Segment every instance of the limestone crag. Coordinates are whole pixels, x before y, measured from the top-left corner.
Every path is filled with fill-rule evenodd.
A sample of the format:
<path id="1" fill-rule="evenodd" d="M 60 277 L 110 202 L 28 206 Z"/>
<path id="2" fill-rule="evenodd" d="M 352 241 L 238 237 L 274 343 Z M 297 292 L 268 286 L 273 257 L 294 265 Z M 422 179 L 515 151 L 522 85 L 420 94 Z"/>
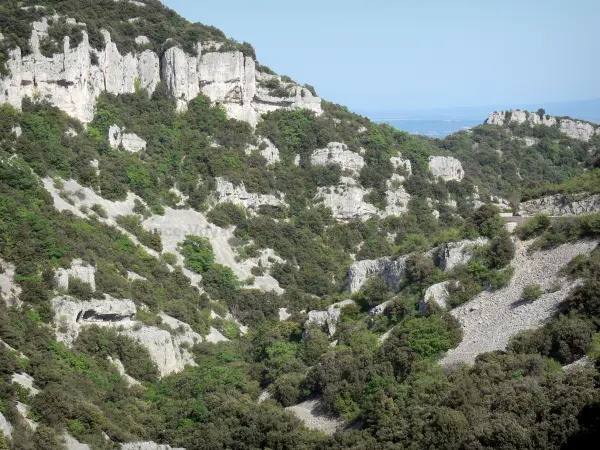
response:
<path id="1" fill-rule="evenodd" d="M 187 365 L 195 365 L 194 359 L 187 349 L 197 343 L 202 342 L 202 338 L 199 334 L 192 331 L 188 325 L 163 313 L 159 314 L 162 320 L 173 332 L 152 326 L 148 326 L 136 320 L 137 308 L 131 300 L 112 298 L 106 294 L 103 300 L 96 299 L 84 302 L 80 302 L 68 297 L 58 297 L 52 300 L 52 304 L 55 314 L 55 329 L 57 340 L 71 346 L 83 328 L 92 325 L 114 328 L 118 332 L 128 336 L 136 340 L 149 351 L 150 356 L 156 364 L 161 376 L 180 371 Z"/>
<path id="2" fill-rule="evenodd" d="M 216 190 L 219 196 L 218 203 L 230 202 L 234 204 L 242 206 L 247 209 L 257 211 L 262 205 L 277 206 L 286 206 L 284 200 L 273 195 L 260 194 L 247 192 L 243 183 L 237 186 L 235 186 L 230 182 L 220 177 L 216 179 L 217 185 Z M 280 197 L 284 197 L 281 193 Z"/>
<path id="3" fill-rule="evenodd" d="M 520 210 L 523 215 L 532 216 L 536 214 L 545 214 L 551 216 L 569 216 L 599 212 L 600 210 L 600 195 L 594 195 L 578 194 L 569 198 L 561 194 L 549 196 L 527 201 L 520 204 Z"/>
<path id="4" fill-rule="evenodd" d="M 13 430 L 13 428 L 9 421 L 4 416 L 1 411 L 0 413 L 0 431 L 2 431 L 5 437 L 11 438 Z"/>
<path id="5" fill-rule="evenodd" d="M 366 260 L 356 261 L 350 268 L 347 275 L 346 282 L 347 289 L 351 292 L 355 292 L 359 291 L 370 277 L 378 275 L 382 276 L 384 280 L 390 288 L 398 288 L 402 283 L 403 278 L 405 274 L 407 256 L 403 256 L 395 260 L 389 257 L 386 257 L 374 260 Z"/>
<path id="6" fill-rule="evenodd" d="M 23 97 L 37 98 L 48 101 L 70 115 L 84 122 L 90 122 L 93 118 L 95 101 L 103 90 L 115 95 L 135 92 L 136 79 L 140 88 L 153 92 L 160 80 L 158 55 L 149 50 L 136 54 L 130 53 L 124 56 L 119 53 L 116 44 L 112 43 L 108 32 L 103 29 L 104 48 L 98 51 L 90 46 L 88 35 L 84 30 L 82 42 L 75 48 L 70 48 L 69 37 L 64 37 L 62 53 L 54 54 L 52 58 L 44 57 L 40 50 L 40 40 L 48 37 L 48 18 L 42 18 L 40 22 L 34 22 L 30 40 L 31 54 L 23 56 L 20 48 L 16 48 L 8 52 L 7 65 L 11 75 L 0 78 L 0 103 L 8 103 L 20 110 Z"/>
<path id="7" fill-rule="evenodd" d="M 347 170 L 357 175 L 364 166 L 365 164 L 363 157 L 359 154 L 352 151 L 348 150 L 346 144 L 337 142 L 330 142 L 326 148 L 315 150 L 310 157 L 312 165 L 321 165 L 334 164 L 340 166 L 342 170 Z"/>
<path id="8" fill-rule="evenodd" d="M 125 130 L 116 125 L 112 125 L 109 129 L 109 143 L 113 149 L 117 149 L 122 146 L 125 150 L 133 153 L 137 153 L 146 149 L 146 141 L 145 141 L 134 133 L 124 133 Z"/>
<path id="9" fill-rule="evenodd" d="M 0 267 L 3 269 L 0 274 L 0 288 L 1 296 L 8 306 L 20 306 L 22 303 L 19 298 L 21 292 L 21 288 L 18 283 L 16 283 L 14 279 L 15 273 L 15 266 L 12 264 L 4 261 L 0 259 Z"/>
<path id="10" fill-rule="evenodd" d="M 461 181 L 464 177 L 465 173 L 463 169 L 460 161 L 453 157 L 439 156 L 431 156 L 429 159 L 429 169 L 436 179 L 441 178 L 445 181 Z"/>
<path id="11" fill-rule="evenodd" d="M 451 271 L 460 265 L 467 264 L 472 257 L 475 249 L 488 244 L 488 240 L 484 238 L 479 238 L 475 240 L 465 240 L 456 242 L 452 242 L 443 244 L 432 252 L 437 266 L 441 268 L 444 271 Z"/>
<path id="12" fill-rule="evenodd" d="M 377 208 L 373 205 L 364 201 L 364 197 L 368 192 L 359 186 L 353 178 L 349 177 L 341 177 L 340 182 L 337 186 L 319 187 L 315 199 L 316 202 L 321 202 L 332 209 L 333 217 L 339 220 L 350 220 L 354 219 L 367 220 L 378 212 Z"/>
<path id="13" fill-rule="evenodd" d="M 600 127 L 588 122 L 580 121 L 576 121 L 566 118 L 558 118 L 547 115 L 540 116 L 538 113 L 519 110 L 513 110 L 511 111 L 504 111 L 491 113 L 485 123 L 488 124 L 501 126 L 509 123 L 526 124 L 532 127 L 537 125 L 554 126 L 558 124 L 560 131 L 569 137 L 587 142 L 595 134 L 600 134 Z"/>
<path id="14" fill-rule="evenodd" d="M 309 326 L 314 325 L 327 328 L 328 336 L 334 336 L 341 314 L 341 310 L 343 307 L 356 304 L 353 300 L 348 299 L 343 301 L 333 304 L 325 311 L 318 311 L 314 310 L 308 312 L 308 318 L 304 326 Z"/>
<path id="15" fill-rule="evenodd" d="M 258 151 L 260 155 L 266 159 L 268 165 L 274 164 L 280 161 L 280 153 L 278 148 L 268 139 L 263 137 L 259 137 L 257 146 L 249 146 L 246 150 L 246 154 L 250 154 L 254 151 Z"/>
<path id="16" fill-rule="evenodd" d="M 278 109 L 306 108 L 318 114 L 322 112 L 321 99 L 315 96 L 307 89 L 291 82 L 288 97 L 271 97 L 268 90 L 261 87 L 257 80 L 269 75 L 257 71 L 255 61 L 238 51 L 218 52 L 218 45 L 197 43 L 197 56 L 188 54 L 178 47 L 171 47 L 164 52 L 161 63 L 157 54 L 150 50 L 121 55 L 107 30 L 101 30 L 104 40 L 104 47 L 98 50 L 90 45 L 88 35 L 84 29 L 82 43 L 71 49 L 67 35 L 62 42 L 63 51 L 49 58 L 41 54 L 40 41 L 48 37 L 48 18 L 43 18 L 38 22 L 34 22 L 30 40 L 31 54 L 24 56 L 19 47 L 8 52 L 6 63 L 11 75 L 0 78 L 0 103 L 8 103 L 20 110 L 23 98 L 28 97 L 46 100 L 82 122 L 89 122 L 93 119 L 96 100 L 103 90 L 116 95 L 135 92 L 139 88 L 153 92 L 159 82 L 163 81 L 182 110 L 201 93 L 209 97 L 212 102 L 222 104 L 229 117 L 256 124 L 262 113 Z M 136 43 L 141 47 L 148 45 L 147 37 L 138 36 Z"/>
<path id="17" fill-rule="evenodd" d="M 393 300 L 388 300 L 372 308 L 369 312 L 369 314 L 374 315 L 380 315 L 384 313 L 387 306 L 391 304 Z"/>
<path id="18" fill-rule="evenodd" d="M 419 308 L 422 312 L 427 308 L 427 304 L 432 302 L 438 306 L 443 309 L 446 308 L 447 302 L 449 298 L 450 294 L 449 289 L 455 281 L 446 281 L 444 282 L 438 283 L 431 286 L 426 290 L 422 300 L 419 304 Z"/>
<path id="19" fill-rule="evenodd" d="M 391 162 L 394 169 L 398 169 L 402 168 L 406 173 L 408 176 L 412 175 L 412 168 L 410 160 L 406 159 L 402 159 L 402 157 L 400 156 L 390 157 L 390 162 Z"/>
<path id="20" fill-rule="evenodd" d="M 56 270 L 55 276 L 57 281 L 58 287 L 68 289 L 69 285 L 69 277 L 76 278 L 85 283 L 89 284 L 92 290 L 95 291 L 96 287 L 95 280 L 95 276 L 96 268 L 93 266 L 88 264 L 84 264 L 81 259 L 76 259 L 71 262 L 71 267 L 68 269 L 61 268 Z"/>

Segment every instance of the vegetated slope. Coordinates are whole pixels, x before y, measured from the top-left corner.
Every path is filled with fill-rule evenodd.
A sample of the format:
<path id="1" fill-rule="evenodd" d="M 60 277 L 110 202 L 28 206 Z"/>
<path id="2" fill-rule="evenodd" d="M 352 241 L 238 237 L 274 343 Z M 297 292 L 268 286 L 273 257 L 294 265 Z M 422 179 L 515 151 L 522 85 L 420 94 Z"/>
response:
<path id="1" fill-rule="evenodd" d="M 594 362 L 598 355 L 598 252 L 592 252 L 600 229 L 596 214 L 561 219 L 531 218 L 518 232 L 518 239 L 537 239 L 532 248 L 550 249 L 569 241 L 586 250 L 563 270 L 565 307 L 555 318 L 544 308 L 547 325 L 512 338 L 506 352 L 486 353 L 469 365 L 445 373 L 438 359 L 462 342 L 462 329 L 455 316 L 422 297 L 430 286 L 449 281 L 448 308 L 471 308 L 472 301 L 521 283 L 519 260 L 536 261 L 545 254 L 519 255 L 498 211 L 516 208 L 520 199 L 552 194 L 596 194 L 598 133 L 584 139 L 555 123 L 511 122 L 483 125 L 438 141 L 411 136 L 311 96 L 312 110 L 303 109 L 302 88 L 258 65 L 253 80 L 214 81 L 227 58 L 256 61 L 249 45 L 239 45 L 211 27 L 190 24 L 156 2 L 43 2 L 5 2 L 0 8 L 4 58 L 18 46 L 24 56 L 46 63 L 31 43 L 32 25 L 54 16 L 37 50 L 49 55 L 62 53 L 58 43 L 67 34 L 77 47 L 86 29 L 91 53 L 106 51 L 105 28 L 122 58 L 151 50 L 158 62 L 180 45 L 185 64 L 200 56 L 198 77 L 193 90 L 180 97 L 179 85 L 161 73 L 152 89 L 137 83 L 116 92 L 99 91 L 89 102 L 93 115 L 84 127 L 48 86 L 50 97 L 28 96 L 29 84 L 16 87 L 15 107 L 0 105 L 0 285 L 5 302 L 0 303 L 0 399 L 0 446 L 7 440 L 11 449 L 59 448 L 65 435 L 95 448 L 118 448 L 125 442 L 153 441 L 191 449 L 212 448 L 565 448 L 579 445 L 596 432 L 592 418 L 599 401 L 594 367 L 566 374 L 560 368 L 586 355 Z M 327 436 L 306 427 L 284 407 L 316 401 L 320 407 L 351 427 Z M 239 93 L 254 85 L 258 91 L 251 99 L 261 117 L 239 115 Z M 348 293 L 347 274 L 354 262 L 363 268 L 360 292 Z M 295 88 L 300 100 L 264 103 L 264 96 L 285 98 Z M 268 389 L 272 399 L 257 403 L 261 390 Z M 227 91 L 207 89 L 216 83 Z M 15 74 L 3 73 L 3 84 Z"/>

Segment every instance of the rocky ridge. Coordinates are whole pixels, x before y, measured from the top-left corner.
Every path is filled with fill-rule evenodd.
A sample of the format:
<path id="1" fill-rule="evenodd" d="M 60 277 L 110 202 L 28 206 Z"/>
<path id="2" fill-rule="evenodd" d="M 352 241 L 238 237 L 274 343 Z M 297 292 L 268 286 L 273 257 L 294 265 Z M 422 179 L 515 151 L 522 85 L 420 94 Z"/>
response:
<path id="1" fill-rule="evenodd" d="M 527 124 L 532 127 L 539 125 L 548 126 L 558 126 L 561 132 L 571 138 L 588 142 L 594 134 L 600 134 L 600 126 L 595 125 L 588 122 L 574 120 L 567 118 L 558 118 L 544 114 L 544 115 L 534 112 L 524 111 L 515 109 L 510 111 L 503 111 L 491 113 L 485 122 L 486 124 L 503 126 L 510 123 L 523 124 Z"/>
<path id="2" fill-rule="evenodd" d="M 238 51 L 222 52 L 214 50 L 219 45 L 211 42 L 197 44 L 197 56 L 188 54 L 178 47 L 171 47 L 161 56 L 149 50 L 121 55 L 107 30 L 101 30 L 104 40 L 104 48 L 97 50 L 90 45 L 88 33 L 84 30 L 82 42 L 72 49 L 67 35 L 62 42 L 63 51 L 50 57 L 43 56 L 39 44 L 48 37 L 49 20 L 45 17 L 38 22 L 34 22 L 30 42 L 32 53 L 24 56 L 18 47 L 8 52 L 7 66 L 11 74 L 0 78 L 0 103 L 8 103 L 19 110 L 24 97 L 46 100 L 80 121 L 89 122 L 93 119 L 95 102 L 103 91 L 116 95 L 132 93 L 141 88 L 153 93 L 160 81 L 164 82 L 172 96 L 177 100 L 179 109 L 184 111 L 189 101 L 204 93 L 213 102 L 222 104 L 229 117 L 256 124 L 262 113 L 279 109 L 305 108 L 321 114 L 321 100 L 305 88 L 293 83 L 289 84 L 287 97 L 274 97 L 261 85 L 260 80 L 272 77 L 257 70 L 255 60 Z M 49 22 L 60 19 L 54 16 Z"/>

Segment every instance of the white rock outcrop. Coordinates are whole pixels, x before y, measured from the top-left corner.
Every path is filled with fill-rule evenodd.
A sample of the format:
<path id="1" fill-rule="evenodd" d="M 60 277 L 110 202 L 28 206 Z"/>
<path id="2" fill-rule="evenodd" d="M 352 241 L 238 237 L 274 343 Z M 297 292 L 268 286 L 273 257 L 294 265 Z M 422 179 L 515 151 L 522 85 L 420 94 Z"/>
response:
<path id="1" fill-rule="evenodd" d="M 532 216 L 536 214 L 545 214 L 551 216 L 571 216 L 589 213 L 600 212 L 600 194 L 591 195 L 581 194 L 573 196 L 567 197 L 561 194 L 556 195 L 548 196 L 537 199 L 527 201 L 520 204 L 519 210 L 523 215 Z"/>
<path id="2" fill-rule="evenodd" d="M 124 367 L 122 363 L 119 359 L 114 359 L 110 356 L 106 357 L 110 363 L 114 366 L 119 374 L 124 379 L 128 386 L 132 387 L 135 386 L 140 386 L 141 384 L 140 382 L 127 374 Z"/>
<path id="3" fill-rule="evenodd" d="M 441 156 L 431 156 L 429 159 L 429 169 L 435 178 L 441 178 L 445 181 L 461 181 L 464 177 L 465 173 L 463 169 L 460 161 L 453 157 Z"/>
<path id="4" fill-rule="evenodd" d="M 4 434 L 5 437 L 11 438 L 13 430 L 13 426 L 10 423 L 0 411 L 0 429 Z"/>
<path id="5" fill-rule="evenodd" d="M 133 133 L 124 133 L 125 130 L 116 125 L 112 125 L 109 129 L 109 136 L 108 134 L 109 143 L 113 149 L 118 149 L 122 146 L 124 150 L 133 153 L 137 153 L 145 150 L 147 145 L 146 141 L 145 141 L 137 135 Z"/>
<path id="6" fill-rule="evenodd" d="M 438 283 L 431 286 L 425 291 L 423 298 L 419 304 L 419 309 L 422 311 L 426 309 L 427 305 L 432 302 L 444 310 L 447 306 L 447 302 L 450 296 L 450 292 L 449 289 L 455 281 L 446 281 L 444 282 Z"/>
<path id="7" fill-rule="evenodd" d="M 474 240 L 466 240 L 455 242 L 451 242 L 440 245 L 433 253 L 436 264 L 439 267 L 444 271 L 451 271 L 460 265 L 468 264 L 473 255 L 473 253 L 476 248 L 487 245 L 488 241 L 486 238 L 478 238 Z"/>
<path id="8" fill-rule="evenodd" d="M 66 448 L 66 450 L 91 450 L 91 449 L 88 444 L 84 444 L 80 442 L 76 439 L 66 433 L 64 434 L 63 435 L 63 441 Z"/>
<path id="9" fill-rule="evenodd" d="M 382 276 L 387 285 L 391 288 L 395 288 L 400 287 L 406 270 L 406 262 L 409 256 L 404 256 L 394 260 L 390 257 L 386 257 L 374 260 L 366 260 L 356 261 L 350 268 L 347 275 L 346 282 L 347 289 L 351 292 L 356 292 L 360 290 L 369 278 L 378 275 Z"/>
<path id="10" fill-rule="evenodd" d="M 402 157 L 400 156 L 395 156 L 390 158 L 390 162 L 391 162 L 394 169 L 403 169 L 406 173 L 408 176 L 412 175 L 412 166 L 410 160 L 406 159 L 402 159 Z"/>
<path id="11" fill-rule="evenodd" d="M 257 211 L 261 206 L 265 205 L 279 207 L 283 207 L 287 206 L 283 198 L 283 194 L 280 194 L 280 198 L 270 194 L 248 193 L 243 183 L 236 186 L 232 183 L 220 177 L 216 178 L 216 191 L 218 195 L 218 203 L 223 203 L 230 202 L 234 204 L 242 206 L 248 210 Z"/>
<path id="12" fill-rule="evenodd" d="M 289 313 L 287 308 L 279 308 L 279 320 L 282 322 L 287 320 L 292 316 Z"/>
<path id="13" fill-rule="evenodd" d="M 326 327 L 329 336 L 334 336 L 341 314 L 341 309 L 346 306 L 355 305 L 353 300 L 348 299 L 343 301 L 333 304 L 325 311 L 312 310 L 308 312 L 308 318 L 305 323 L 305 326 L 315 326 Z"/>
<path id="14" fill-rule="evenodd" d="M 409 204 L 411 197 L 401 183 L 404 182 L 403 177 L 397 174 L 393 174 L 392 178 L 387 181 L 386 200 L 386 209 L 378 214 L 382 217 L 387 217 L 393 215 L 400 216 L 409 211 Z"/>
<path id="15" fill-rule="evenodd" d="M 160 80 L 158 55 L 149 50 L 136 54 L 120 55 L 115 44 L 111 41 L 109 33 L 103 30 L 105 45 L 99 52 L 89 45 L 88 34 L 83 30 L 83 41 L 76 47 L 71 49 L 68 36 L 63 41 L 63 51 L 50 58 L 43 56 L 40 50 L 40 40 L 48 35 L 48 18 L 42 18 L 40 22 L 34 22 L 30 40 L 31 54 L 23 56 L 20 47 L 8 51 L 7 66 L 11 74 L 0 79 L 0 103 L 8 103 L 20 110 L 23 97 L 38 98 L 47 100 L 71 116 L 83 122 L 90 122 L 93 118 L 95 101 L 103 90 L 116 95 L 135 92 L 136 80 L 143 89 L 153 92 Z"/>
<path id="16" fill-rule="evenodd" d="M 12 375 L 11 381 L 18 384 L 22 387 L 30 390 L 31 395 L 36 396 L 40 391 L 33 386 L 35 381 L 31 376 L 25 373 L 16 373 Z"/>
<path id="17" fill-rule="evenodd" d="M 558 307 L 576 284 L 560 276 L 560 270 L 576 256 L 589 253 L 598 245 L 595 241 L 580 241 L 572 244 L 566 244 L 551 250 L 528 253 L 531 242 L 517 248 L 515 258 L 511 264 L 514 269 L 514 274 L 508 286 L 495 292 L 484 291 L 468 302 L 451 311 L 452 315 L 458 319 L 463 329 L 463 340 L 456 348 L 449 351 L 441 363 L 448 365 L 461 362 L 472 363 L 478 354 L 495 350 L 504 350 L 509 342 L 510 337 L 521 331 L 538 327 L 557 312 Z M 544 294 L 533 302 L 521 302 L 522 294 L 524 286 L 535 283 L 541 285 Z"/>
<path id="18" fill-rule="evenodd" d="M 393 300 L 388 300 L 372 308 L 369 312 L 370 315 L 380 315 L 384 313 L 386 308 L 391 304 Z"/>
<path id="19" fill-rule="evenodd" d="M 121 299 L 115 299 L 105 295 L 105 299 L 79 302 L 69 297 L 58 297 L 52 300 L 52 304 L 55 314 L 55 329 L 57 340 L 71 346 L 83 328 L 92 325 L 110 327 L 134 339 L 147 349 L 152 359 L 156 364 L 161 376 L 165 376 L 171 373 L 183 370 L 186 365 L 195 365 L 194 358 L 187 348 L 198 342 L 202 342 L 202 336 L 192 331 L 188 325 L 163 313 L 159 314 L 163 322 L 175 331 L 172 333 L 163 329 L 146 325 L 136 320 L 137 308 L 131 300 Z"/>
<path id="20" fill-rule="evenodd" d="M 358 186 L 354 178 L 348 177 L 341 177 L 340 182 L 337 186 L 319 187 L 315 198 L 315 202 L 320 202 L 331 208 L 335 219 L 342 220 L 351 220 L 353 219 L 366 220 L 378 213 L 378 209 L 373 204 L 365 202 L 364 197 L 367 193 L 364 189 Z"/>
<path id="21" fill-rule="evenodd" d="M 259 137 L 258 141 L 258 145 L 254 146 L 254 145 L 249 146 L 246 150 L 246 154 L 250 154 L 254 151 L 258 151 L 260 155 L 266 159 L 268 165 L 274 164 L 280 161 L 280 153 L 278 148 L 268 139 L 263 137 Z"/>
<path id="22" fill-rule="evenodd" d="M 0 267 L 3 269 L 0 274 L 0 292 L 3 299 L 8 306 L 20 306 L 21 304 L 19 297 L 21 290 L 20 286 L 14 281 L 15 271 L 15 266 L 11 263 L 6 262 L 0 259 Z"/>
<path id="23" fill-rule="evenodd" d="M 197 56 L 186 54 L 179 46 L 166 49 L 162 58 L 162 71 L 158 55 L 150 50 L 121 55 L 107 30 L 101 30 L 104 40 L 104 47 L 98 50 L 90 46 L 88 34 L 84 29 L 82 42 L 75 48 L 70 47 L 68 35 L 63 40 L 61 53 L 54 54 L 51 58 L 43 56 L 40 50 L 40 41 L 48 36 L 48 19 L 44 17 L 38 22 L 34 22 L 30 42 L 32 53 L 24 56 L 20 48 L 9 50 L 7 57 L 7 66 L 11 74 L 0 79 L 0 103 L 9 103 L 19 110 L 24 97 L 44 99 L 83 122 L 89 122 L 93 119 L 95 102 L 102 91 L 106 91 L 115 95 L 135 92 L 137 88 L 147 89 L 151 94 L 160 81 L 164 82 L 181 110 L 186 109 L 187 103 L 202 93 L 208 96 L 212 102 L 222 104 L 230 117 L 256 124 L 262 113 L 278 109 L 308 109 L 318 114 L 322 112 L 321 99 L 315 96 L 307 89 L 292 83 L 288 87 L 289 95 L 283 98 L 270 96 L 267 89 L 262 88 L 258 80 L 269 75 L 257 71 L 255 61 L 238 51 L 226 52 L 214 51 L 217 46 L 197 44 Z M 136 43 L 141 46 L 148 45 L 148 39 L 143 36 L 137 36 Z"/>
<path id="24" fill-rule="evenodd" d="M 67 290 L 69 286 L 69 277 L 77 278 L 83 282 L 89 284 L 92 290 L 96 291 L 95 277 L 96 269 L 93 265 L 86 264 L 80 259 L 71 260 L 71 267 L 67 269 L 62 268 L 56 269 L 55 277 L 57 281 L 58 287 Z"/>
<path id="25" fill-rule="evenodd" d="M 596 133 L 600 130 L 600 127 L 588 122 L 569 119 L 570 118 L 556 118 L 548 115 L 540 116 L 538 113 L 518 110 L 504 111 L 491 113 L 485 123 L 500 126 L 511 123 L 524 124 L 526 123 L 532 127 L 537 125 L 552 126 L 558 124 L 560 131 L 571 138 L 587 142 Z"/>
<path id="26" fill-rule="evenodd" d="M 332 142 L 327 145 L 327 148 L 315 150 L 310 157 L 311 164 L 316 165 L 321 165 L 334 164 L 340 166 L 342 170 L 346 170 L 351 172 L 356 175 L 361 171 L 365 164 L 363 157 L 359 154 L 347 149 L 346 143 Z"/>

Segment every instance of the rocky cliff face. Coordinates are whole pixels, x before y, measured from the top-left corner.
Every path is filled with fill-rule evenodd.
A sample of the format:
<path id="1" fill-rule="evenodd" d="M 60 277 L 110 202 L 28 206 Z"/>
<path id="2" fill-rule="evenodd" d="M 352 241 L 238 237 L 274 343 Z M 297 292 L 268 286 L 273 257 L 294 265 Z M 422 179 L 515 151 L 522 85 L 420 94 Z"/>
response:
<path id="1" fill-rule="evenodd" d="M 359 154 L 352 151 L 348 150 L 346 144 L 337 142 L 330 142 L 326 148 L 315 150 L 311 156 L 311 163 L 314 165 L 319 165 L 334 164 L 340 166 L 342 170 L 347 170 L 357 175 L 365 165 L 363 157 Z"/>
<path id="2" fill-rule="evenodd" d="M 237 186 L 236 186 L 220 177 L 216 179 L 217 183 L 217 188 L 216 190 L 219 196 L 218 201 L 220 203 L 230 202 L 237 205 L 241 205 L 248 210 L 255 211 L 259 209 L 261 205 L 278 206 L 286 206 L 283 200 L 273 195 L 260 194 L 247 192 L 243 183 Z"/>
<path id="3" fill-rule="evenodd" d="M 536 214 L 545 214 L 551 216 L 563 216 L 578 215 L 588 213 L 600 212 L 600 195 L 594 195 L 588 196 L 582 194 L 569 198 L 561 194 L 557 194 L 552 196 L 548 196 L 537 199 L 527 201 L 520 204 L 520 211 L 525 215 L 532 216 Z"/>
<path id="4" fill-rule="evenodd" d="M 433 156 L 429 158 L 429 168 L 435 178 L 440 178 L 446 181 L 452 181 L 450 180 L 461 181 L 464 177 L 465 173 L 460 161 L 453 157 L 437 156 Z"/>
<path id="5" fill-rule="evenodd" d="M 547 115 L 540 116 L 538 113 L 519 110 L 514 110 L 510 111 L 504 111 L 491 113 L 485 123 L 487 124 L 503 126 L 510 123 L 527 124 L 533 127 L 537 125 L 554 126 L 558 124 L 560 131 L 569 137 L 587 142 L 595 134 L 600 134 L 600 127 L 587 122 L 557 118 Z"/>
<path id="6" fill-rule="evenodd" d="M 26 56 L 17 48 L 9 52 L 7 66 L 11 75 L 0 78 L 0 103 L 8 103 L 19 109 L 24 97 L 47 100 L 71 116 L 88 123 L 93 119 L 95 102 L 101 92 L 105 91 L 115 95 L 135 92 L 137 88 L 147 89 L 151 94 L 162 80 L 177 101 L 179 110 L 185 110 L 187 103 L 202 93 L 214 102 L 222 104 L 230 117 L 256 124 L 262 113 L 278 109 L 306 108 L 318 114 L 322 112 L 320 98 L 315 96 L 307 89 L 291 83 L 287 91 L 288 97 L 274 97 L 258 82 L 263 78 L 272 76 L 257 71 L 255 61 L 238 51 L 226 52 L 215 51 L 215 43 L 197 44 L 197 56 L 187 54 L 179 47 L 168 48 L 161 57 L 150 50 L 121 55 L 107 30 L 103 30 L 104 48 L 98 51 L 90 45 L 88 35 L 84 30 L 82 42 L 75 48 L 70 48 L 68 36 L 64 38 L 62 53 L 54 54 L 52 58 L 45 57 L 40 50 L 40 41 L 48 36 L 48 19 L 44 18 L 39 22 L 34 23 L 30 41 L 32 53 Z"/>
<path id="7" fill-rule="evenodd" d="M 396 288 L 400 286 L 404 277 L 406 269 L 406 261 L 409 257 L 405 256 L 394 260 L 388 257 L 372 260 L 366 260 L 356 261 L 351 267 L 348 272 L 346 281 L 347 287 L 350 292 L 356 292 L 360 290 L 369 278 L 378 275 L 382 276 L 386 283 L 391 288 Z"/>

